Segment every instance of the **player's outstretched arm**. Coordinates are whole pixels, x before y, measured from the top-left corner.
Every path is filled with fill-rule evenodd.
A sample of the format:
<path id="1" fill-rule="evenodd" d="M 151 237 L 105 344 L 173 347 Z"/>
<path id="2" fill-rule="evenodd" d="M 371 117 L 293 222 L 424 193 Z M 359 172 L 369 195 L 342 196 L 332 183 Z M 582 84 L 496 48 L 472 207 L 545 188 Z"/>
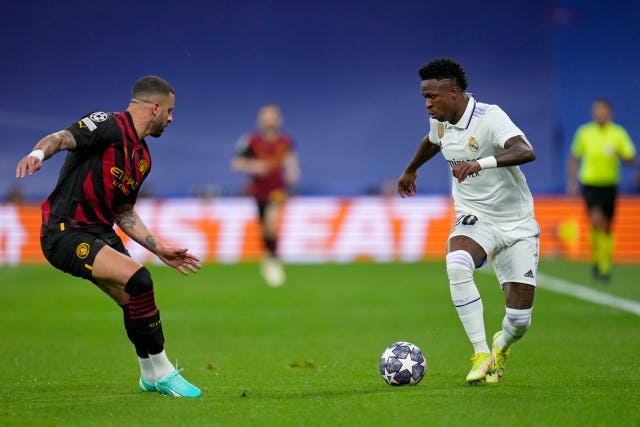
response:
<path id="1" fill-rule="evenodd" d="M 628 166 L 633 167 L 635 167 L 637 163 L 637 157 L 638 156 L 634 155 L 630 157 L 624 157 L 619 154 L 618 155 L 618 156 L 621 162 Z"/>
<path id="2" fill-rule="evenodd" d="M 440 146 L 431 143 L 427 135 L 423 139 L 418 149 L 412 159 L 399 178 L 397 184 L 399 195 L 404 198 L 406 196 L 412 197 L 417 191 L 416 180 L 418 175 L 417 172 L 418 168 L 437 154 L 440 150 Z"/>
<path id="3" fill-rule="evenodd" d="M 156 255 L 166 264 L 174 268 L 184 275 L 188 275 L 189 271 L 195 273 L 201 268 L 200 259 L 194 255 L 188 252 L 188 249 L 169 246 L 165 244 L 152 234 L 133 208 L 133 205 L 125 205 L 117 212 L 115 222 L 122 230 L 126 234 L 148 250 Z"/>
<path id="4" fill-rule="evenodd" d="M 574 155 L 570 155 L 568 163 L 567 172 L 567 195 L 571 197 L 576 197 L 580 194 L 579 191 L 579 184 L 577 175 L 580 159 Z"/>
<path id="5" fill-rule="evenodd" d="M 284 158 L 284 166 L 286 181 L 288 185 L 293 185 L 297 183 L 300 179 L 300 175 L 301 175 L 298 157 L 295 153 L 291 152 Z"/>
<path id="6" fill-rule="evenodd" d="M 76 147 L 76 142 L 74 137 L 68 130 L 63 130 L 47 135 L 38 142 L 33 149 L 33 151 L 19 161 L 16 168 L 16 178 L 23 179 L 27 174 L 31 175 L 42 168 L 42 162 L 57 153 L 64 150 L 74 150 Z"/>

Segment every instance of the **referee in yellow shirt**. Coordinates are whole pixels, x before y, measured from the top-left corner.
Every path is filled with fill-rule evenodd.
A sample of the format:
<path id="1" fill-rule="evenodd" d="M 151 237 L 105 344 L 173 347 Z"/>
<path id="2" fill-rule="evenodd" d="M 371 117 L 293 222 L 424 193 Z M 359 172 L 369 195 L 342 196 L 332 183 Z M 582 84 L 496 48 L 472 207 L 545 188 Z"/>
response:
<path id="1" fill-rule="evenodd" d="M 585 200 L 591 227 L 591 240 L 593 269 L 594 279 L 606 282 L 610 279 L 614 241 L 611 228 L 614 215 L 620 177 L 620 162 L 630 165 L 635 165 L 636 151 L 632 141 L 625 129 L 612 121 L 613 111 L 610 103 L 603 99 L 596 99 L 591 106 L 592 121 L 581 126 L 577 129 L 572 145 L 568 168 L 568 194 L 576 197 L 579 193 L 579 181 L 582 186 L 582 194 Z"/>

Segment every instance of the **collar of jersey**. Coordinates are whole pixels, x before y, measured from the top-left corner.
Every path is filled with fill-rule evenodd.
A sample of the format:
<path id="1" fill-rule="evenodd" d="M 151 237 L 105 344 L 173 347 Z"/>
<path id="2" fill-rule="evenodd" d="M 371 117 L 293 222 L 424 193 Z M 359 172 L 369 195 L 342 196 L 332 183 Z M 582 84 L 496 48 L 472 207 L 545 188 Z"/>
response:
<path id="1" fill-rule="evenodd" d="M 476 101 L 472 93 L 466 93 L 469 98 L 464 114 L 456 124 L 449 123 L 449 126 L 459 129 L 464 130 L 468 128 L 474 112 L 476 105 Z"/>

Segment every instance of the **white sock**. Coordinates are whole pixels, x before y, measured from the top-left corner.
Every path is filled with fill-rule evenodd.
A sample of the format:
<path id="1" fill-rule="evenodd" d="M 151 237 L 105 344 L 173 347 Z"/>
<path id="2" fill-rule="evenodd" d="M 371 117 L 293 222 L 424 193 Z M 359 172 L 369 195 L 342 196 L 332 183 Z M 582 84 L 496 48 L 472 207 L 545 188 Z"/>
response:
<path id="1" fill-rule="evenodd" d="M 138 356 L 138 360 L 140 365 L 141 373 L 142 378 L 148 383 L 153 384 L 156 378 L 154 374 L 153 366 L 151 362 L 150 358 L 142 358 Z"/>
<path id="2" fill-rule="evenodd" d="M 513 309 L 507 307 L 505 316 L 504 316 L 502 324 L 502 335 L 498 338 L 497 343 L 501 350 L 505 351 L 514 343 L 524 336 L 530 326 L 531 322 L 532 308 L 526 309 Z"/>
<path id="3" fill-rule="evenodd" d="M 175 370 L 175 368 L 169 360 L 166 355 L 164 349 L 162 352 L 154 355 L 152 354 L 149 355 L 149 359 L 151 362 L 155 376 L 155 378 L 160 380 L 166 377 L 167 375 Z"/>
<path id="4" fill-rule="evenodd" d="M 456 307 L 458 314 L 464 329 L 474 349 L 474 353 L 484 352 L 485 353 L 491 353 L 487 343 L 483 315 L 483 304 L 481 298 L 476 301 L 463 307 Z"/>
<path id="5" fill-rule="evenodd" d="M 448 277 L 449 276 L 451 297 L 464 329 L 474 349 L 474 353 L 482 352 L 490 353 L 488 345 L 486 341 L 486 335 L 483 316 L 483 304 L 478 290 L 473 280 L 474 263 L 472 257 L 468 252 L 459 250 L 449 253 L 446 258 Z"/>

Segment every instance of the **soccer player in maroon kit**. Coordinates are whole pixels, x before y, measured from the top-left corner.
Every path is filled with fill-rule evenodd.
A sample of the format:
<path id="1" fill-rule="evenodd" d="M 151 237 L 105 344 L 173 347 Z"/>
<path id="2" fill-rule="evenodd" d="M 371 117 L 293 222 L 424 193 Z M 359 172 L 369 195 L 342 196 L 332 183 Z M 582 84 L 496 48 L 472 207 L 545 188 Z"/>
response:
<path id="1" fill-rule="evenodd" d="M 19 161 L 15 176 L 20 179 L 41 169 L 43 161 L 64 150 L 69 151 L 61 169 L 57 185 L 42 206 L 41 247 L 46 258 L 55 267 L 67 273 L 93 282 L 122 307 L 126 332 L 136 351 L 141 370 L 138 386 L 142 392 L 156 392 L 175 397 L 200 397 L 200 389 L 186 381 L 168 359 L 164 350 L 164 337 L 158 308 L 155 303 L 153 281 L 147 268 L 131 258 L 122 241 L 112 228 L 115 223 L 124 233 L 156 255 L 166 264 L 186 275 L 201 268 L 198 258 L 185 249 L 168 245 L 151 233 L 135 211 L 134 206 L 141 185 L 151 169 L 151 157 L 144 138 L 149 135 L 158 138 L 171 121 L 175 100 L 175 91 L 167 81 L 155 76 L 147 76 L 137 81 L 133 87 L 131 100 L 126 111 L 113 113 L 95 112 L 88 114 L 66 129 L 47 135 L 38 142 L 31 153 Z"/>
<path id="2" fill-rule="evenodd" d="M 278 243 L 277 230 L 278 221 L 282 207 L 287 198 L 288 192 L 288 186 L 298 181 L 300 174 L 299 163 L 290 137 L 281 131 L 283 117 L 280 108 L 273 104 L 268 104 L 259 109 L 257 117 L 257 130 L 240 140 L 236 154 L 232 161 L 232 169 L 251 175 L 249 193 L 257 202 L 260 223 L 263 240 L 267 253 L 261 265 L 261 272 L 267 284 L 273 287 L 281 286 L 285 280 L 285 274 L 277 250 Z"/>

